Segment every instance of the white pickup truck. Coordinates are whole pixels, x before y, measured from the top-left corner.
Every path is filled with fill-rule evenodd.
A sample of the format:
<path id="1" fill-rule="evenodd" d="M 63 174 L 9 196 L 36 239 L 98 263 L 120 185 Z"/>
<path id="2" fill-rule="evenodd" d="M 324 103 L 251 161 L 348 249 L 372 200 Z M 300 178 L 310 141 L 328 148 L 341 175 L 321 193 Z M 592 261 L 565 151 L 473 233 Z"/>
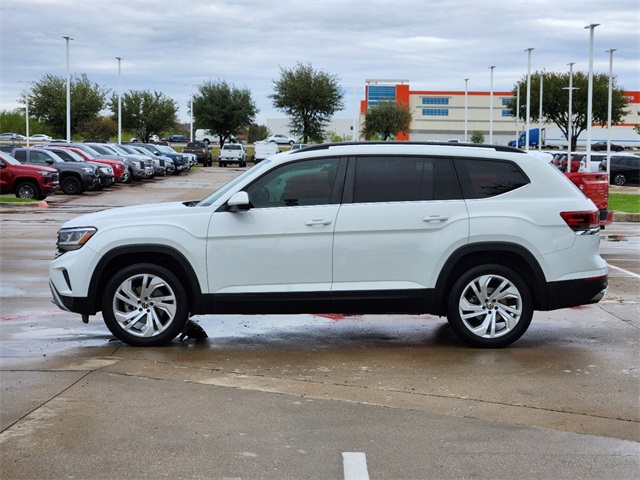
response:
<path id="1" fill-rule="evenodd" d="M 241 168 L 246 166 L 247 155 L 246 150 L 242 144 L 233 143 L 229 143 L 224 145 L 220 150 L 219 155 L 219 167 L 226 167 L 230 163 L 237 163 Z"/>

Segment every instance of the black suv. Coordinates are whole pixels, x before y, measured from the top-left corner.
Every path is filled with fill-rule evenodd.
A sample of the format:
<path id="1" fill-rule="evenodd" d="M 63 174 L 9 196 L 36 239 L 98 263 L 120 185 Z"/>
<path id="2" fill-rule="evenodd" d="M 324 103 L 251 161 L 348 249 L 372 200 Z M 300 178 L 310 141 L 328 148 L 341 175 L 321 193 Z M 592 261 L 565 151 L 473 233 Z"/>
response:
<path id="1" fill-rule="evenodd" d="M 633 155 L 612 155 L 610 163 L 610 173 L 609 178 L 610 183 L 618 186 L 622 186 L 628 183 L 640 184 L 640 157 Z M 600 171 L 606 171 L 607 165 L 606 157 L 600 164 Z"/>
<path id="2" fill-rule="evenodd" d="M 38 148 L 14 148 L 10 154 L 23 164 L 34 164 L 48 166 L 55 168 L 59 173 L 59 180 L 61 189 L 65 194 L 74 195 L 80 194 L 89 189 L 93 189 L 99 182 L 99 167 L 91 164 L 79 164 L 65 162 L 62 158 L 52 151 Z"/>

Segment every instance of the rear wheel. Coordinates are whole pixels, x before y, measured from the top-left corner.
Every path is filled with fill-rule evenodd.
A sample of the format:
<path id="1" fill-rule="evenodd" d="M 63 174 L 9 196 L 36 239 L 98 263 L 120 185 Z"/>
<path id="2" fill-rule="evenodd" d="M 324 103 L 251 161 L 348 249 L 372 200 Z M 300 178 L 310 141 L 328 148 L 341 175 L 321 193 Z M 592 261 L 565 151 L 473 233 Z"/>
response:
<path id="1" fill-rule="evenodd" d="M 183 330 L 188 319 L 188 303 L 185 289 L 177 277 L 165 268 L 154 264 L 141 263 L 128 266 L 117 272 L 107 284 L 102 301 L 102 311 L 105 322 L 110 331 L 120 340 L 134 346 L 158 346 L 170 342 Z"/>
<path id="2" fill-rule="evenodd" d="M 454 283 L 448 302 L 448 321 L 457 335 L 469 344 L 480 347 L 495 348 L 503 347 L 512 343 L 522 336 L 528 328 L 533 315 L 533 302 L 529 287 L 523 279 L 512 269 L 499 265 L 490 264 L 475 267 L 467 271 Z"/>

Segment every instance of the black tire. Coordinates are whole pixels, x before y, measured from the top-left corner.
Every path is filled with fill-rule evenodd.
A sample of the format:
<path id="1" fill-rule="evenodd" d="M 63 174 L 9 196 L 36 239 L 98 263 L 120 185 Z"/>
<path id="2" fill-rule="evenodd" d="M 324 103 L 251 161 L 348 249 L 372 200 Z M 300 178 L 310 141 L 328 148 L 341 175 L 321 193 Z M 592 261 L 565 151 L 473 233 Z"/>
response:
<path id="1" fill-rule="evenodd" d="M 512 269 L 496 264 L 487 264 L 472 268 L 461 275 L 453 285 L 447 306 L 448 311 L 447 318 L 454 332 L 464 341 L 476 347 L 499 348 L 509 345 L 521 337 L 529 327 L 533 314 L 533 300 L 527 283 Z M 503 292 L 496 298 L 498 292 Z"/>
<path id="2" fill-rule="evenodd" d="M 626 184 L 627 182 L 627 178 L 625 174 L 621 173 L 617 173 L 613 175 L 612 179 L 612 183 L 618 186 L 622 186 Z"/>
<path id="3" fill-rule="evenodd" d="M 205 145 L 209 146 L 210 142 L 209 139 L 204 139 L 203 142 Z"/>
<path id="4" fill-rule="evenodd" d="M 293 141 L 289 141 L 289 145 L 292 146 L 293 146 L 295 142 Z"/>
<path id="5" fill-rule="evenodd" d="M 129 168 L 127 168 L 123 174 L 124 178 L 121 183 L 128 184 L 129 184 L 132 182 L 133 178 L 133 173 L 131 169 Z"/>
<path id="6" fill-rule="evenodd" d="M 185 289 L 178 278 L 166 268 L 151 263 L 140 263 L 123 268 L 110 279 L 105 288 L 102 300 L 102 312 L 105 323 L 116 338 L 132 346 L 159 346 L 170 342 L 183 330 L 188 320 L 189 306 Z M 154 298 L 162 299 L 162 302 L 154 302 Z"/>
<path id="7" fill-rule="evenodd" d="M 60 185 L 62 192 L 68 195 L 78 195 L 83 192 L 82 183 L 78 178 L 71 176 L 67 176 L 60 181 Z"/>
<path id="8" fill-rule="evenodd" d="M 15 187 L 15 195 L 17 198 L 41 200 L 47 197 L 42 195 L 38 186 L 35 182 L 29 181 L 20 181 Z"/>

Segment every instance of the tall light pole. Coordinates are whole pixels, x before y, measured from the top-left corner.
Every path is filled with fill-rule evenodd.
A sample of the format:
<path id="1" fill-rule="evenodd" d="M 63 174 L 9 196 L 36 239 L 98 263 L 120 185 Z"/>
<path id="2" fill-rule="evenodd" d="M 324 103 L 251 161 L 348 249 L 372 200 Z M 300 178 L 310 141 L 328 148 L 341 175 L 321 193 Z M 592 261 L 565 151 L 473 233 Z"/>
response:
<path id="1" fill-rule="evenodd" d="M 26 139 L 27 147 L 31 146 L 29 142 L 30 142 L 29 138 L 30 134 L 29 127 L 29 95 L 30 89 L 29 85 L 32 81 L 20 81 L 20 83 L 25 83 L 26 87 L 25 98 L 25 109 L 26 135 Z"/>
<path id="2" fill-rule="evenodd" d="M 463 80 L 465 80 L 465 92 L 464 113 L 464 142 L 468 142 L 468 83 L 469 77 Z"/>
<path id="3" fill-rule="evenodd" d="M 122 57 L 115 57 L 118 61 L 118 144 L 122 144 L 122 126 L 121 105 L 121 65 Z"/>
<path id="4" fill-rule="evenodd" d="M 191 83 L 189 84 L 185 84 L 190 86 L 190 140 L 192 143 L 194 139 L 193 134 L 193 84 Z"/>
<path id="5" fill-rule="evenodd" d="M 70 86 L 70 69 L 69 48 L 70 40 L 74 40 L 69 36 L 62 36 L 66 41 L 66 72 L 67 76 L 66 81 L 66 138 L 67 142 L 71 142 L 71 119 Z"/>
<path id="6" fill-rule="evenodd" d="M 609 174 L 610 169 L 611 153 L 611 133 L 612 111 L 612 96 L 613 76 L 612 72 L 613 68 L 613 53 L 618 49 L 611 49 L 606 51 L 610 54 L 609 65 L 609 71 L 608 94 L 608 115 L 607 132 L 608 130 L 607 139 L 607 173 Z"/>
<path id="7" fill-rule="evenodd" d="M 526 122 L 525 145 L 525 150 L 528 151 L 529 149 L 529 139 L 530 131 L 529 133 L 530 125 L 530 96 L 531 70 L 531 51 L 535 49 L 529 48 L 524 51 L 528 51 L 528 58 L 527 81 L 527 88 L 526 111 Z"/>
<path id="8" fill-rule="evenodd" d="M 519 122 L 520 100 L 520 82 L 518 82 L 517 85 L 517 95 L 516 116 L 516 147 L 518 147 L 519 141 Z"/>
<path id="9" fill-rule="evenodd" d="M 593 99 L 593 59 L 594 37 L 594 29 L 600 24 L 591 24 L 583 28 L 590 28 L 589 61 L 588 90 L 588 100 L 587 123 L 587 144 L 586 167 L 587 171 L 590 171 L 591 148 L 591 139 Z"/>
<path id="10" fill-rule="evenodd" d="M 563 87 L 563 89 L 569 90 L 568 118 L 567 134 L 568 142 L 568 153 L 567 164 L 570 172 L 571 159 L 572 147 L 572 130 L 573 132 L 572 123 L 572 96 L 573 90 L 577 90 L 579 88 L 573 86 L 573 68 L 574 62 L 568 64 L 570 68 L 569 77 L 569 87 Z"/>
<path id="11" fill-rule="evenodd" d="M 490 114 L 489 121 L 490 119 L 489 132 L 489 144 L 493 144 L 493 75 L 495 66 L 490 66 L 489 68 L 491 72 L 490 77 Z"/>
<path id="12" fill-rule="evenodd" d="M 538 146 L 538 150 L 541 151 L 543 140 L 543 127 L 542 129 L 543 123 L 542 119 L 543 107 L 543 82 L 544 78 L 542 73 L 540 73 L 540 90 L 539 97 L 540 95 L 539 102 L 539 127 Z"/>

